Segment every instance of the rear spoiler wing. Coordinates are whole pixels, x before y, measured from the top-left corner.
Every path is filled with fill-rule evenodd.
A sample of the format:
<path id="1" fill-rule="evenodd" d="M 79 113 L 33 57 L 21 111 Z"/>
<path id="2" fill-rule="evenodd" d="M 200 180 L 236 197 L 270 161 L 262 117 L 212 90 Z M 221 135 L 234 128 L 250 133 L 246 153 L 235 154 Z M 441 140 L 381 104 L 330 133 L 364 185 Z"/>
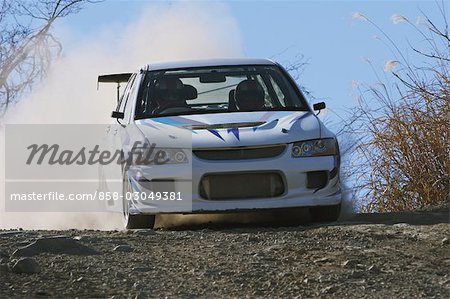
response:
<path id="1" fill-rule="evenodd" d="M 115 83 L 128 82 L 129 79 L 132 75 L 132 73 L 122 73 L 118 74 L 98 75 L 98 83 Z"/>
<path id="2" fill-rule="evenodd" d="M 99 83 L 116 83 L 117 85 L 117 100 L 119 103 L 120 89 L 120 83 L 124 82 L 128 82 L 133 73 L 121 73 L 117 74 L 98 75 L 97 85 L 97 89 L 98 91 Z"/>

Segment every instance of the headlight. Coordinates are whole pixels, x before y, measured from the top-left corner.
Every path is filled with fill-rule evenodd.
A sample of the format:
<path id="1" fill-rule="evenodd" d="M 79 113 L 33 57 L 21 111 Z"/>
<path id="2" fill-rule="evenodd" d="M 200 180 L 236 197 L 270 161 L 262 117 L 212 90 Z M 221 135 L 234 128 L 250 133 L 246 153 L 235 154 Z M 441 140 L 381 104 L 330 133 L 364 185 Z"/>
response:
<path id="1" fill-rule="evenodd" d="M 292 147 L 292 157 L 301 157 L 322 156 L 337 155 L 338 151 L 338 146 L 335 138 L 328 138 L 326 139 L 320 139 L 310 140 L 299 142 L 294 143 Z"/>
<path id="2" fill-rule="evenodd" d="M 185 149 L 173 148 L 155 148 L 152 147 L 148 148 L 134 148 L 132 151 L 132 163 L 135 165 L 150 165 L 173 164 L 177 164 L 188 163 L 188 158 L 186 154 Z"/>

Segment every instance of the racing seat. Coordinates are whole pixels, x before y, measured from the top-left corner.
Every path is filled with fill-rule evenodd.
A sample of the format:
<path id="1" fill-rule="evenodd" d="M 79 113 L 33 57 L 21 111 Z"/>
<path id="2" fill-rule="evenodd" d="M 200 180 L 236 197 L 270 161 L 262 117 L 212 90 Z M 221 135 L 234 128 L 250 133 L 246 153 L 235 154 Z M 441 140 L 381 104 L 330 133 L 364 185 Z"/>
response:
<path id="1" fill-rule="evenodd" d="M 236 88 L 235 93 L 235 104 L 238 111 L 250 111 L 259 110 L 265 107 L 265 93 L 261 85 L 257 81 L 248 79 L 239 83 Z"/>
<path id="2" fill-rule="evenodd" d="M 153 91 L 156 104 L 156 108 L 153 110 L 153 114 L 156 114 L 162 111 L 166 110 L 170 108 L 187 108 L 189 107 L 186 102 L 186 90 L 185 86 L 179 78 L 169 77 L 163 78 L 157 80 Z"/>
<path id="3" fill-rule="evenodd" d="M 238 110 L 236 106 L 235 99 L 235 89 L 231 89 L 233 90 L 230 90 L 229 94 L 228 111 L 232 111 L 233 112 Z"/>

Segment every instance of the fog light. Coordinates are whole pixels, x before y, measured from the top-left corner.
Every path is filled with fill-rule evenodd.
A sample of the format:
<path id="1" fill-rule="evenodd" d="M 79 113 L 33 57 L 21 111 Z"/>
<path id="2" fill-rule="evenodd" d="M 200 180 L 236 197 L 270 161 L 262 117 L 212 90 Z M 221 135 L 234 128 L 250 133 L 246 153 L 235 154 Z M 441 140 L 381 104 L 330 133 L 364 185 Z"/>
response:
<path id="1" fill-rule="evenodd" d="M 328 181 L 328 171 L 310 171 L 312 172 L 307 172 L 307 188 L 312 189 L 319 189 L 323 188 L 327 185 Z"/>

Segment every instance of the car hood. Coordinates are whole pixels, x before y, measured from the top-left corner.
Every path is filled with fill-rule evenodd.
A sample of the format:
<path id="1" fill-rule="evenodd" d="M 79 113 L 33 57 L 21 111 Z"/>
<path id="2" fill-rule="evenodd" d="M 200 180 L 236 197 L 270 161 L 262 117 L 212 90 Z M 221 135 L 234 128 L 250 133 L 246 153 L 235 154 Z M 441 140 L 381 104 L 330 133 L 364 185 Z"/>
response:
<path id="1" fill-rule="evenodd" d="M 247 146 L 258 145 L 279 144 L 311 139 L 320 138 L 321 128 L 321 124 L 317 117 L 312 113 L 308 111 L 262 111 L 260 112 L 245 112 L 223 113 L 163 117 L 137 120 L 136 123 L 147 139 L 151 140 L 152 136 L 168 136 L 172 139 L 176 139 L 190 131 L 189 135 L 192 140 L 192 147 L 195 148 Z"/>

